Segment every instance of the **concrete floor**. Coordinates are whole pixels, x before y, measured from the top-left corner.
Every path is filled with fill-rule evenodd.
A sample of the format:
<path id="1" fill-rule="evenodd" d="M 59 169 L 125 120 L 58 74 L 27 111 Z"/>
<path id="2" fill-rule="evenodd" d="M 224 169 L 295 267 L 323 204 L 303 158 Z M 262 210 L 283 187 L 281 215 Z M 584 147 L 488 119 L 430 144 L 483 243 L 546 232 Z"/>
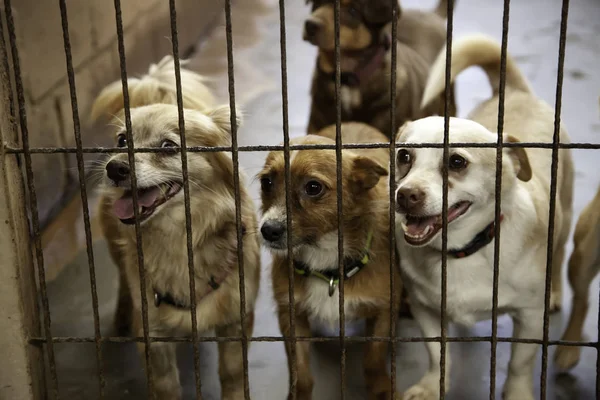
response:
<path id="1" fill-rule="evenodd" d="M 275 144 L 282 141 L 282 119 L 279 40 L 279 18 L 276 0 L 263 0 L 264 6 L 254 8 L 239 2 L 234 11 L 236 50 L 235 58 L 238 98 L 246 112 L 245 126 L 239 132 L 240 144 Z M 600 92 L 600 3 L 596 0 L 571 1 L 565 72 L 562 117 L 574 141 L 599 143 L 600 117 L 598 111 L 598 96 Z M 554 105 L 561 1 L 557 0 L 532 0 L 512 3 L 509 49 L 531 82 L 537 94 Z M 93 321 L 86 254 L 82 252 L 48 288 L 51 303 L 53 336 L 93 336 Z M 286 1 L 287 12 L 288 74 L 290 132 L 292 136 L 304 135 L 309 104 L 308 88 L 316 50 L 301 40 L 302 22 L 308 11 L 302 0 Z M 75 400 L 98 398 L 98 388 L 94 345 L 84 344 L 59 344 L 56 349 L 61 397 Z M 484 399 L 489 397 L 489 343 L 457 344 L 451 348 L 454 363 L 450 378 L 452 387 L 447 399 Z M 102 347 L 106 382 L 106 399 L 146 399 L 144 375 L 134 346 L 129 344 L 112 344 Z M 251 393 L 254 399 L 284 399 L 287 391 L 287 368 L 282 343 L 256 343 L 251 346 L 249 356 Z M 548 378 L 548 399 L 591 399 L 595 397 L 596 350 L 585 348 L 578 366 L 567 374 L 558 373 L 550 362 Z M 485 32 L 501 39 L 502 2 L 498 0 L 459 0 L 455 15 L 455 36 L 471 32 Z M 96 238 L 94 246 L 102 333 L 109 336 L 115 302 L 116 272 L 108 256 L 105 243 Z M 314 345 L 312 362 L 316 381 L 314 399 L 339 399 L 339 347 L 331 345 Z M 224 37 L 220 27 L 193 58 L 192 66 L 213 77 L 218 94 L 225 100 Z M 577 150 L 574 156 L 577 170 L 575 200 L 576 216 L 593 196 L 600 181 L 598 157 L 593 151 Z M 397 353 L 397 376 L 399 389 L 404 390 L 417 381 L 424 371 L 427 361 L 424 344 L 398 344 Z M 461 116 L 467 114 L 476 102 L 489 95 L 489 86 L 483 73 L 477 70 L 469 70 L 458 79 L 458 103 Z M 257 307 L 254 336 L 280 335 L 275 318 L 268 273 L 265 273 Z M 361 369 L 361 345 L 348 346 L 346 399 L 366 398 Z M 201 344 L 203 394 L 205 399 L 218 399 L 216 344 Z M 190 346 L 181 346 L 180 368 L 186 398 L 194 398 L 192 355 Z M 594 280 L 586 333 L 589 340 L 597 340 L 598 280 Z M 550 339 L 559 339 L 570 308 L 570 289 L 565 289 L 563 313 L 551 317 Z M 509 354 L 509 345 L 498 344 L 497 379 L 497 397 L 504 382 Z M 257 173 L 265 158 L 265 153 L 243 153 L 240 160 L 249 177 Z M 481 322 L 471 329 L 451 328 L 451 335 L 491 335 L 491 322 Z M 413 320 L 400 320 L 399 336 L 419 336 L 419 331 Z M 503 316 L 498 323 L 500 336 L 510 336 L 512 328 L 510 320 Z M 402 0 L 403 7 L 423 7 L 433 5 L 434 1 Z M 262 253 L 266 272 L 270 261 L 267 253 Z M 257 183 L 252 182 L 252 192 L 258 200 Z M 539 378 L 540 355 L 536 374 Z"/>

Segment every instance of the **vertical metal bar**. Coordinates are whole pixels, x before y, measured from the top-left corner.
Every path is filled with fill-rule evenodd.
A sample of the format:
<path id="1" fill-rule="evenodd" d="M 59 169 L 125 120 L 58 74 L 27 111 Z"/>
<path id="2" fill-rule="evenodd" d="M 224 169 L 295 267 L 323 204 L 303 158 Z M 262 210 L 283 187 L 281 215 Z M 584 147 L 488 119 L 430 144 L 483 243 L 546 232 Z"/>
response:
<path id="1" fill-rule="evenodd" d="M 510 0 L 504 0 L 500 71 L 499 94 L 497 135 L 496 162 L 496 167 L 495 208 L 494 224 L 495 234 L 494 249 L 493 272 L 492 319 L 491 355 L 490 364 L 490 400 L 495 400 L 496 382 L 497 331 L 498 305 L 498 288 L 501 232 L 500 228 L 502 177 L 503 135 L 505 103 L 506 69 L 507 50 L 510 4 Z"/>
<path id="2" fill-rule="evenodd" d="M 554 223 L 556 202 L 558 164 L 558 154 L 560 139 L 563 77 L 569 5 L 569 0 L 563 0 L 562 7 L 558 62 L 556 92 L 554 126 L 551 169 L 550 199 L 549 206 L 548 236 L 547 243 L 547 263 L 546 270 L 543 332 L 542 353 L 542 364 L 540 382 L 540 394 L 541 400 L 546 400 L 546 388 L 548 356 L 549 324 L 549 308 L 551 289 L 552 268 L 554 244 Z"/>
<path id="3" fill-rule="evenodd" d="M 395 226 L 395 162 L 396 158 L 395 154 L 396 148 L 396 109 L 397 61 L 397 37 L 398 15 L 398 0 L 390 0 L 392 7 L 391 58 L 390 85 L 390 132 L 389 155 L 390 159 L 389 166 L 389 246 L 390 268 L 390 319 L 391 323 L 390 328 L 391 352 L 391 389 L 392 393 L 396 393 L 396 350 L 397 344 L 395 339 L 396 335 L 396 322 L 398 318 L 398 311 L 396 307 L 395 276 L 397 265 L 396 255 Z"/>
<path id="4" fill-rule="evenodd" d="M 345 376 L 346 364 L 345 331 L 344 287 L 344 266 L 343 262 L 344 258 L 343 239 L 343 201 L 342 178 L 342 148 L 341 115 L 341 71 L 340 58 L 341 54 L 340 49 L 340 0 L 335 0 L 334 3 L 335 62 L 335 92 L 336 114 L 336 177 L 337 193 L 338 251 L 339 291 L 339 313 L 340 317 L 339 321 L 341 354 L 340 363 L 340 382 L 341 386 L 340 390 L 341 400 L 345 399 Z"/>
<path id="5" fill-rule="evenodd" d="M 448 209 L 448 171 L 449 149 L 449 124 L 450 120 L 449 109 L 452 94 L 451 75 L 451 64 L 452 42 L 454 0 L 448 0 L 447 9 L 447 17 L 446 64 L 444 118 L 443 162 L 442 165 L 443 189 L 442 214 L 442 227 L 441 288 L 441 322 L 440 361 L 440 399 L 445 399 L 446 361 L 447 321 L 446 311 L 447 289 L 447 251 Z"/>
<path id="6" fill-rule="evenodd" d="M 295 275 L 292 255 L 293 253 L 291 231 L 292 233 L 291 203 L 292 193 L 291 184 L 289 128 L 288 99 L 287 64 L 286 30 L 285 15 L 285 0 L 279 0 L 280 24 L 280 41 L 281 63 L 282 91 L 282 111 L 283 125 L 284 147 L 284 178 L 286 210 L 286 229 L 288 233 L 286 244 L 287 249 L 289 306 L 290 330 L 290 337 L 284 339 L 290 348 L 289 360 L 290 370 L 290 392 L 292 400 L 296 400 L 297 368 L 296 340 L 295 319 L 295 307 L 294 284 Z"/>
<path id="7" fill-rule="evenodd" d="M 172 49 L 173 53 L 176 87 L 176 92 L 178 112 L 180 144 L 182 167 L 182 175 L 184 195 L 184 204 L 186 228 L 186 239 L 188 263 L 188 271 L 190 295 L 190 306 L 194 360 L 195 385 L 196 397 L 201 399 L 200 355 L 198 337 L 196 305 L 196 298 L 194 256 L 192 241 L 192 234 L 189 185 L 187 149 L 186 141 L 184 112 L 182 94 L 180 63 L 178 43 L 177 20 L 176 7 L 175 0 L 169 0 L 171 33 Z"/>
<path id="8" fill-rule="evenodd" d="M 230 107 L 230 119 L 232 139 L 232 151 L 234 187 L 236 214 L 237 252 L 239 273 L 240 307 L 240 313 L 242 329 L 242 345 L 243 361 L 244 383 L 244 395 L 246 400 L 250 399 L 248 372 L 248 342 L 247 333 L 245 328 L 246 314 L 245 282 L 244 275 L 244 262 L 241 205 L 241 195 L 239 173 L 239 156 L 237 130 L 237 122 L 235 94 L 232 24 L 231 19 L 231 0 L 227 0 L 225 6 L 226 20 L 227 51 Z"/>
<path id="9" fill-rule="evenodd" d="M 96 278 L 89 210 L 85 177 L 85 170 L 82 149 L 81 129 L 80 123 L 75 78 L 73 66 L 68 21 L 67 8 L 65 0 L 59 0 L 61 16 L 66 64 L 69 86 L 71 102 L 74 133 L 76 148 L 76 155 L 83 216 L 88 261 L 90 277 L 94 325 L 94 334 L 98 374 L 99 392 L 100 398 L 104 398 L 104 392 L 105 382 L 103 369 L 100 324 L 98 308 L 98 298 L 96 284 Z"/>
<path id="10" fill-rule="evenodd" d="M 123 27 L 120 0 L 114 0 L 116 26 L 121 77 L 123 92 L 123 97 L 128 159 L 131 172 L 131 178 L 132 198 L 134 207 L 135 231 L 138 268 L 140 280 L 140 288 L 142 312 L 142 323 L 145 348 L 146 371 L 149 396 L 153 394 L 154 385 L 152 371 L 152 366 L 150 360 L 150 348 L 147 295 L 146 289 L 145 272 L 141 231 L 139 221 L 139 213 L 137 187 L 137 179 L 135 169 L 135 157 L 131 118 L 126 65 L 126 57 L 124 43 Z"/>
<path id="11" fill-rule="evenodd" d="M 50 398 L 59 399 L 59 391 L 53 340 L 52 342 L 51 323 L 51 318 L 48 299 L 43 255 L 39 222 L 39 217 L 37 207 L 37 198 L 33 174 L 32 164 L 29 141 L 29 135 L 23 84 L 21 74 L 20 62 L 14 22 L 12 12 L 11 0 L 4 0 L 8 32 L 12 58 L 19 114 L 19 119 L 21 131 L 29 198 L 33 236 L 40 289 L 44 326 L 44 335 L 46 339 L 46 350 L 49 366 L 49 373 L 51 381 L 51 391 Z"/>
<path id="12" fill-rule="evenodd" d="M 596 364 L 596 400 L 600 400 L 600 300 L 599 298 L 598 316 L 597 314 L 598 319 L 597 324 L 597 336 L 598 338 L 596 344 L 597 359 Z"/>

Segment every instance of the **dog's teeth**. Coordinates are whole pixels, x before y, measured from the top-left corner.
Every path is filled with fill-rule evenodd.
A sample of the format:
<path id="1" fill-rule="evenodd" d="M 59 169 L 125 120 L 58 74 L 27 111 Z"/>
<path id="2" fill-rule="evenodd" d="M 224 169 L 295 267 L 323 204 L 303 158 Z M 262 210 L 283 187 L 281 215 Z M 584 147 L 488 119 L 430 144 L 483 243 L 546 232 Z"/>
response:
<path id="1" fill-rule="evenodd" d="M 401 222 L 401 226 L 403 230 L 403 231 L 407 232 L 408 228 L 407 224 L 405 222 Z"/>
<path id="2" fill-rule="evenodd" d="M 422 236 L 426 236 L 430 233 L 433 228 L 431 225 L 428 225 L 425 231 Z"/>

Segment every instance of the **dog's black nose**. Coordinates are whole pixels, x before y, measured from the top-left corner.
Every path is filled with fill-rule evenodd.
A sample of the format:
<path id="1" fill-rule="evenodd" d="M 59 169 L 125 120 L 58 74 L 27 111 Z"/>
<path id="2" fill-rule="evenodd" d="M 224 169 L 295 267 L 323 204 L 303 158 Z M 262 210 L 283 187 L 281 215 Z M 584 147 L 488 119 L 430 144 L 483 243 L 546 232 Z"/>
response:
<path id="1" fill-rule="evenodd" d="M 130 168 L 125 162 L 117 160 L 113 160 L 106 164 L 106 169 L 108 178 L 117 183 L 121 182 L 125 180 L 129 177 Z"/>
<path id="2" fill-rule="evenodd" d="M 261 233 L 265 240 L 272 242 L 277 241 L 281 239 L 285 231 L 285 226 L 282 222 L 274 221 L 265 221 L 261 228 Z"/>
<path id="3" fill-rule="evenodd" d="M 315 36 L 318 32 L 320 28 L 320 24 L 317 22 L 313 20 L 307 20 L 305 23 L 305 28 L 304 26 L 305 32 L 305 36 L 309 38 L 311 38 Z"/>
<path id="4" fill-rule="evenodd" d="M 419 211 L 420 208 L 422 208 L 425 198 L 425 192 L 417 188 L 404 187 L 398 190 L 396 199 L 397 203 L 397 207 L 399 211 L 412 212 Z"/>

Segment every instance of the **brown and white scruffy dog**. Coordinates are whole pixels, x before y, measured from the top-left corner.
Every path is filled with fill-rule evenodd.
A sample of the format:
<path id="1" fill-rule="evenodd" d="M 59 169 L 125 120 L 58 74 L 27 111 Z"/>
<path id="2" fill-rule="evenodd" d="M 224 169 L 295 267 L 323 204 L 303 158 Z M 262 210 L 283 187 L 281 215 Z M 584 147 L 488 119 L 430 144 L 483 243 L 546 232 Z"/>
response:
<path id="1" fill-rule="evenodd" d="M 272 282 L 281 332 L 285 336 L 290 336 L 288 257 L 292 257 L 296 274 L 294 280 L 295 318 L 295 334 L 304 337 L 311 335 L 310 322 L 317 321 L 333 327 L 339 323 L 337 204 L 336 161 L 334 150 L 297 150 L 290 153 L 291 190 L 290 209 L 292 232 L 287 232 L 284 174 L 284 154 L 280 151 L 270 152 L 259 176 L 261 182 L 263 215 L 260 225 L 264 245 L 273 253 Z M 389 153 L 384 149 L 353 151 L 343 150 L 342 167 L 343 219 L 342 223 L 345 261 L 344 308 L 346 321 L 366 318 L 368 336 L 390 336 L 390 314 L 389 191 L 387 179 L 381 179 L 388 175 Z M 366 345 L 364 362 L 366 383 L 370 399 L 392 399 L 391 382 L 386 365 L 388 344 L 384 342 L 370 342 Z M 296 345 L 297 371 L 296 394 L 298 399 L 311 399 L 313 384 L 309 360 L 309 342 L 299 340 Z M 342 124 L 343 143 L 373 143 L 386 142 L 386 137 L 371 127 L 356 123 Z M 292 140 L 291 144 L 334 144 L 335 127 L 331 127 L 315 135 L 310 135 Z M 401 284 L 398 272 L 393 269 L 396 299 L 399 303 Z M 288 236 L 291 241 L 293 255 L 287 253 Z M 286 347 L 289 363 L 291 347 Z"/>
<path id="2" fill-rule="evenodd" d="M 551 153 L 549 149 L 529 149 L 505 147 L 502 153 L 502 175 L 498 296 L 498 311 L 513 317 L 515 339 L 542 339 L 543 324 L 550 188 Z M 447 299 L 446 315 L 451 322 L 468 325 L 491 317 L 493 287 L 496 148 L 449 148 L 448 172 Z M 426 337 L 439 337 L 441 326 L 442 171 L 443 148 L 404 148 L 397 152 L 397 240 L 403 274 L 411 302 L 411 310 Z M 501 48 L 495 40 L 482 35 L 473 35 L 456 41 L 452 50 L 452 78 L 470 66 L 480 65 L 488 75 L 494 95 L 478 106 L 467 119 L 450 118 L 449 143 L 497 143 L 498 84 Z M 552 143 L 554 111 L 532 93 L 528 83 L 511 57 L 507 59 L 504 137 L 504 142 L 535 142 Z M 560 272 L 571 221 L 572 208 L 573 170 L 570 150 L 559 150 L 553 257 L 553 291 L 552 305 L 556 308 L 560 301 Z M 538 346 L 533 344 L 513 343 L 503 395 L 506 400 L 526 400 L 534 398 L 532 385 L 534 364 Z M 430 365 L 426 375 L 405 393 L 405 400 L 439 399 L 440 343 L 428 342 Z M 409 123 L 398 132 L 398 141 L 409 143 L 442 143 L 444 136 L 444 121 L 442 117 L 430 117 Z M 433 66 L 424 97 L 425 104 L 444 90 L 445 50 Z M 560 138 L 563 143 L 569 140 L 565 130 L 561 127 Z M 451 362 L 447 351 L 446 375 Z M 447 391 L 452 379 L 445 379 Z"/>
<path id="3" fill-rule="evenodd" d="M 399 10 L 397 38 L 391 39 L 392 5 L 391 0 L 340 0 L 340 53 L 342 120 L 367 123 L 392 138 L 395 132 L 391 132 L 390 107 L 391 45 L 397 45 L 396 121 L 394 126 L 399 127 L 406 121 L 432 115 L 441 115 L 444 111 L 444 96 L 440 95 L 423 110 L 420 106 L 421 100 L 429 69 L 446 40 L 446 26 L 447 0 L 441 0 L 435 12 L 426 12 L 418 10 Z M 319 48 L 311 89 L 312 103 L 308 129 L 310 135 L 336 122 L 335 81 L 335 37 L 334 0 L 308 0 L 312 5 L 312 13 L 305 23 L 303 36 L 305 40 Z M 455 114 L 454 99 L 451 100 L 451 114 Z"/>
<path id="4" fill-rule="evenodd" d="M 135 153 L 135 172 L 137 179 L 140 230 L 142 236 L 149 329 L 150 336 L 189 335 L 192 330 L 190 309 L 191 305 L 181 155 L 177 152 L 165 153 Z M 240 336 L 242 331 L 240 316 L 240 303 L 233 173 L 231 154 L 224 152 L 187 152 L 195 284 L 197 328 L 199 333 L 215 329 L 217 336 Z M 119 303 L 115 322 L 121 333 L 133 322 L 133 335 L 142 336 L 141 296 L 135 233 L 129 162 L 125 152 L 106 159 L 100 214 L 101 225 L 113 259 L 120 271 Z M 179 126 L 173 58 L 167 56 L 157 65 L 151 66 L 149 73 L 140 79 L 129 79 L 132 134 L 136 147 L 178 148 L 180 144 Z M 188 146 L 216 147 L 232 145 L 229 106 L 213 107 L 210 93 L 197 74 L 181 69 L 186 140 Z M 246 308 L 246 333 L 251 336 L 253 325 L 253 310 L 259 282 L 260 258 L 254 204 L 243 185 L 241 191 Z M 150 360 L 157 397 L 161 399 L 179 399 L 181 395 L 174 343 L 151 343 Z M 240 342 L 221 342 L 219 346 L 219 370 L 223 399 L 243 399 L 242 349 Z M 94 117 L 116 114 L 112 122 L 117 146 L 122 148 L 127 146 L 123 113 L 122 85 L 118 82 L 109 86 L 100 93 L 93 110 Z M 139 344 L 139 350 L 143 353 L 145 345 Z"/>

